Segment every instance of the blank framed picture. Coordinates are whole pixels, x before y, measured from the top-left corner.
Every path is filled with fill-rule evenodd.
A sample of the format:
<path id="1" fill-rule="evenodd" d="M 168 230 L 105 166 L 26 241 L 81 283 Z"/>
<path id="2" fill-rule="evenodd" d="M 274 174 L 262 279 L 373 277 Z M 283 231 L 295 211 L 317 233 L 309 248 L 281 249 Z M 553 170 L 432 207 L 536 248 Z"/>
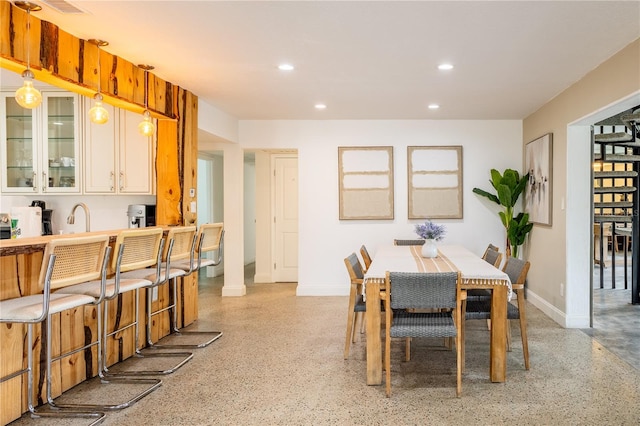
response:
<path id="1" fill-rule="evenodd" d="M 390 146 L 382 147 L 338 147 L 339 191 L 339 220 L 359 220 L 394 219 L 393 147 Z"/>
<path id="2" fill-rule="evenodd" d="M 408 219 L 424 219 L 451 218 L 458 219 L 463 217 L 463 187 L 462 146 L 431 146 L 427 147 L 409 146 L 407 150 L 408 168 Z"/>

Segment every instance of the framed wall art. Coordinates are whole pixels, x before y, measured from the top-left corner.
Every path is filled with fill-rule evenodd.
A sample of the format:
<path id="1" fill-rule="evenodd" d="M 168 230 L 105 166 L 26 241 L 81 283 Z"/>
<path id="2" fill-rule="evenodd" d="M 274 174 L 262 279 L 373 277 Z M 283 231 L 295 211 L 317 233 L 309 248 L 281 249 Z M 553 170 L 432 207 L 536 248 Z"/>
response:
<path id="1" fill-rule="evenodd" d="M 409 146 L 407 150 L 408 168 L 408 219 L 424 219 L 451 218 L 458 219 L 463 217 L 463 187 L 462 146 L 431 146 L 427 147 Z"/>
<path id="2" fill-rule="evenodd" d="M 551 132 L 528 143 L 525 147 L 525 174 L 529 172 L 529 178 L 525 193 L 525 211 L 529 213 L 529 220 L 535 224 L 551 226 L 552 222 L 552 135 Z"/>
<path id="3" fill-rule="evenodd" d="M 392 146 L 383 147 L 338 147 L 339 189 L 339 220 L 358 219 L 374 220 L 379 219 L 394 219 L 394 214 L 393 148 Z"/>

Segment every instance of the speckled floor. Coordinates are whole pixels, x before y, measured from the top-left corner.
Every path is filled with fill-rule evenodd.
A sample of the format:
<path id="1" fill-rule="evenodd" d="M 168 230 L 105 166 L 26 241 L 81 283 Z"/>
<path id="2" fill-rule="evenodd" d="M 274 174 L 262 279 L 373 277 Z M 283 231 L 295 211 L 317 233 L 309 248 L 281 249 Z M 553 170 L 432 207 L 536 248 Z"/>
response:
<path id="1" fill-rule="evenodd" d="M 488 378 L 489 336 L 483 321 L 468 321 L 466 373 L 463 378 L 463 396 L 455 398 L 455 353 L 444 350 L 438 341 L 414 341 L 412 361 L 403 362 L 403 342 L 398 341 L 393 345 L 392 398 L 385 398 L 384 386 L 367 386 L 365 382 L 365 346 L 362 337 L 352 346 L 350 359 L 343 360 L 347 297 L 295 297 L 295 284 L 249 284 L 246 298 L 221 298 L 221 280 L 200 280 L 200 316 L 195 328 L 223 330 L 224 335 L 207 348 L 196 350 L 194 359 L 174 374 L 164 377 L 160 388 L 130 408 L 107 414 L 105 425 L 459 425 L 467 424 L 484 425 L 509 424 L 532 425 L 640 425 L 640 372 L 580 330 L 563 329 L 530 304 L 528 310 L 531 371 L 524 371 L 518 328 L 513 326 L 514 348 L 508 355 L 507 383 L 491 384 Z M 15 424 L 49 424 L 47 420 L 31 420 L 24 417 Z"/>

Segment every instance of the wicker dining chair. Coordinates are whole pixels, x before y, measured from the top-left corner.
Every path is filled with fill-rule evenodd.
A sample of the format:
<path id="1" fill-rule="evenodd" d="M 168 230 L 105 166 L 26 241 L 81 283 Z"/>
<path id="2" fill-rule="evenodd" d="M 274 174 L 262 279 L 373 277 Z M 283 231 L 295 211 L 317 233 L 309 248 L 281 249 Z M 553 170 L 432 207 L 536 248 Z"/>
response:
<path id="1" fill-rule="evenodd" d="M 499 252 L 499 248 L 493 244 L 489 244 L 482 257 L 483 260 L 497 268 L 499 268 L 502 262 L 503 254 Z M 468 289 L 467 292 L 467 302 L 471 300 L 491 300 L 491 291 L 483 289 Z"/>
<path id="2" fill-rule="evenodd" d="M 350 345 L 355 340 L 358 318 L 363 324 L 366 305 L 362 293 L 362 289 L 364 276 L 362 267 L 356 253 L 351 253 L 344 261 L 346 267 L 350 278 L 350 292 L 348 310 L 347 328 L 346 333 L 344 353 L 344 359 L 347 359 L 349 355 Z"/>
<path id="3" fill-rule="evenodd" d="M 390 272 L 386 271 L 386 289 L 384 293 L 386 330 L 385 335 L 385 348 L 386 394 L 388 398 L 391 394 L 391 339 L 399 337 L 405 338 L 430 338 L 455 337 L 457 371 L 456 380 L 456 396 L 460 397 L 462 390 L 462 358 L 464 342 L 461 338 L 461 303 L 465 293 L 461 288 L 461 272 L 419 273 Z M 410 360 L 410 345 L 406 344 L 406 359 Z"/>
<path id="4" fill-rule="evenodd" d="M 526 279 L 530 266 L 530 262 L 512 257 L 508 257 L 502 270 L 509 276 L 514 294 L 517 299 L 517 305 L 512 303 L 507 303 L 507 320 L 519 320 L 525 368 L 528 371 L 530 367 L 529 359 L 524 290 L 525 292 Z M 463 322 L 467 320 L 484 319 L 490 319 L 491 315 L 491 299 L 487 300 L 469 300 L 466 304 L 466 310 Z M 507 327 L 507 342 L 509 349 L 511 346 L 511 336 L 510 327 Z"/>
<path id="5" fill-rule="evenodd" d="M 399 246 L 413 246 L 420 245 L 420 246 L 425 244 L 425 240 L 423 239 L 394 239 L 394 245 Z"/>

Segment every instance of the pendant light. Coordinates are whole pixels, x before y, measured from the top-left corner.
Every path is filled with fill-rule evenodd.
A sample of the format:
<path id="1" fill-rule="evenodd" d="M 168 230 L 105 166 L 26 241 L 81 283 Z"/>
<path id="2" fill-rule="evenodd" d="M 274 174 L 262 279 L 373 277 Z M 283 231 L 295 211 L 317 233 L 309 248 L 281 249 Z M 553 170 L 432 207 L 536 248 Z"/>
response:
<path id="1" fill-rule="evenodd" d="M 88 42 L 97 46 L 98 50 L 98 90 L 94 97 L 95 102 L 93 107 L 89 111 L 89 117 L 92 122 L 96 124 L 105 124 L 109 118 L 109 114 L 107 110 L 102 106 L 101 83 L 100 49 L 100 47 L 107 46 L 108 42 L 101 40 L 94 39 L 90 39 Z"/>
<path id="2" fill-rule="evenodd" d="M 154 68 L 153 66 L 144 64 L 140 64 L 137 66 L 145 71 L 144 86 L 144 100 L 145 110 L 143 114 L 143 120 L 138 126 L 139 131 L 142 135 L 147 136 L 152 136 L 155 132 L 155 126 L 151 117 L 150 113 L 148 109 L 148 72 Z"/>
<path id="3" fill-rule="evenodd" d="M 30 30 L 31 26 L 30 17 L 31 11 L 38 11 L 42 9 L 41 6 L 25 1 L 15 1 L 13 5 L 24 10 L 27 12 L 27 69 L 21 74 L 24 81 L 23 86 L 16 91 L 15 98 L 18 104 L 24 108 L 31 109 L 35 108 L 41 104 L 42 100 L 42 95 L 33 85 L 33 80 L 35 77 L 30 68 Z"/>

